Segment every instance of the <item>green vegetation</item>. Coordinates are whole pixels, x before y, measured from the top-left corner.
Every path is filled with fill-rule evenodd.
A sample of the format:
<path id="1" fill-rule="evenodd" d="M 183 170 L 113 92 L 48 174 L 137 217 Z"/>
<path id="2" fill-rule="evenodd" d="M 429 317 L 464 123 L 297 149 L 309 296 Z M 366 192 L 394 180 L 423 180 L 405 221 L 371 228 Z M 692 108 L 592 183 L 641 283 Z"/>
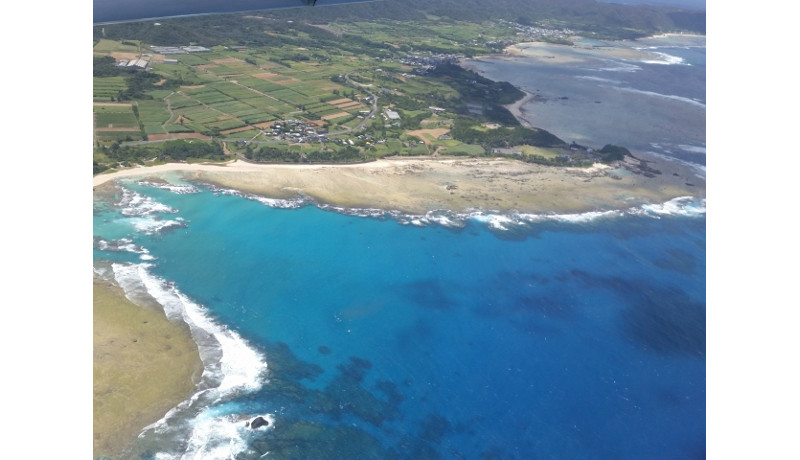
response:
<path id="1" fill-rule="evenodd" d="M 471 0 L 455 9 L 452 0 L 410 0 L 401 7 L 392 2 L 311 9 L 271 11 L 267 14 L 234 14 L 167 19 L 157 28 L 146 22 L 105 25 L 94 29 L 95 170 L 151 161 L 221 158 L 220 141 L 227 141 L 232 152 L 255 161 L 310 162 L 366 161 L 388 155 L 493 155 L 492 150 L 533 146 L 560 150 L 559 155 L 519 154 L 520 159 L 548 164 L 581 164 L 592 159 L 610 161 L 625 153 L 615 148 L 595 152 L 584 148 L 580 156 L 548 131 L 522 127 L 505 106 L 520 99 L 524 94 L 508 82 L 493 82 L 456 64 L 463 57 L 494 53 L 518 41 L 538 39 L 554 43 L 569 43 L 569 37 L 580 34 L 594 38 L 621 38 L 679 29 L 672 17 L 687 25 L 696 19 L 696 13 L 651 7 L 626 7 L 583 0 L 545 1 L 499 0 L 507 9 Z M 110 53 L 124 53 L 149 61 L 147 70 L 118 66 Z M 189 44 L 204 46 L 207 51 L 159 56 L 152 46 L 183 46 Z M 185 154 L 168 150 L 165 142 L 194 137 L 188 144 L 209 146 L 207 151 L 188 149 Z M 272 129 L 278 120 L 295 120 L 305 128 L 290 132 Z M 450 130 L 444 138 L 427 134 L 412 138 L 407 132 L 420 129 Z M 103 102 L 128 103 L 117 108 L 99 105 Z M 487 129 L 488 121 L 498 129 Z"/>
<path id="2" fill-rule="evenodd" d="M 625 156 L 630 156 L 631 154 L 629 150 L 623 147 L 618 146 L 610 144 L 606 144 L 599 152 L 602 156 L 601 161 L 605 163 L 610 163 L 616 161 L 623 160 Z"/>
<path id="3" fill-rule="evenodd" d="M 165 142 L 140 145 L 123 145 L 117 140 L 108 145 L 103 145 L 95 150 L 94 165 L 94 174 L 99 173 L 117 165 L 128 166 L 135 164 L 151 164 L 169 162 L 190 162 L 199 160 L 222 161 L 226 160 L 223 149 L 219 141 L 208 142 L 196 140 L 174 140 Z"/>

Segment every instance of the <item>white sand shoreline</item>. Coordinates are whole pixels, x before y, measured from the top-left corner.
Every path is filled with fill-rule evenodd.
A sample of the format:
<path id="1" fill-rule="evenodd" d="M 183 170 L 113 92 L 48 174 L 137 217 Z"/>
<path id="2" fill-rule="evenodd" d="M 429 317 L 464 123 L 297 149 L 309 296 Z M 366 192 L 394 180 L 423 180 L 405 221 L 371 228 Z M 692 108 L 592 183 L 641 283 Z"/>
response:
<path id="1" fill-rule="evenodd" d="M 174 172 L 181 173 L 187 181 L 195 180 L 274 199 L 310 198 L 318 203 L 353 209 L 377 209 L 415 214 L 446 210 L 458 213 L 478 209 L 502 212 L 515 211 L 526 213 L 570 213 L 627 209 L 641 204 L 664 203 L 677 197 L 690 196 L 705 198 L 705 181 L 688 165 L 653 156 L 647 158 L 647 166 L 662 173 L 645 175 L 638 160 L 631 160 L 611 166 L 602 165 L 592 168 L 556 167 L 531 164 L 508 158 L 413 158 L 385 159 L 353 165 L 272 165 L 252 164 L 238 160 L 225 164 L 168 164 L 150 167 L 141 167 L 95 176 L 93 183 L 96 188 L 117 178 L 158 176 Z"/>

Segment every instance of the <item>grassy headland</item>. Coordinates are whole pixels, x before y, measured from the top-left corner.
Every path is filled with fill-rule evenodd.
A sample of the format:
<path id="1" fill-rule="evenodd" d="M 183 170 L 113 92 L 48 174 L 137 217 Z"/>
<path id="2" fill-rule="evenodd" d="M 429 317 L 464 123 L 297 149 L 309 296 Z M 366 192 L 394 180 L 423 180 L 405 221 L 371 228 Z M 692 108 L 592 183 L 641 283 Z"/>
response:
<path id="1" fill-rule="evenodd" d="M 119 287 L 95 276 L 93 290 L 93 457 L 119 458 L 126 446 L 133 441 L 144 427 L 159 420 L 166 412 L 191 395 L 195 387 L 193 380 L 199 377 L 202 367 L 197 348 L 186 329 L 168 321 L 163 312 L 131 303 L 124 295 Z"/>

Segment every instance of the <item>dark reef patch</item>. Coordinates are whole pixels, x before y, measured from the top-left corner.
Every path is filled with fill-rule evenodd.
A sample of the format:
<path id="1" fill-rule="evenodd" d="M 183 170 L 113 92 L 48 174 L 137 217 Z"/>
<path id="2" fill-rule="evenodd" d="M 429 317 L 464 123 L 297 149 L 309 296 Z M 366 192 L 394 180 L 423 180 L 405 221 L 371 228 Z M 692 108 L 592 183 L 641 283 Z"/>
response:
<path id="1" fill-rule="evenodd" d="M 690 253 L 678 248 L 672 248 L 665 251 L 667 252 L 666 257 L 654 261 L 654 264 L 659 267 L 664 269 L 671 270 L 684 274 L 691 275 L 695 273 L 697 266 L 696 262 Z"/>
<path id="2" fill-rule="evenodd" d="M 282 342 L 275 342 L 264 345 L 269 359 L 269 366 L 271 374 L 277 374 L 282 378 L 296 380 L 308 379 L 313 380 L 323 372 L 322 368 L 314 364 L 303 361 L 299 359 L 294 355 L 289 346 Z"/>
<path id="3" fill-rule="evenodd" d="M 268 458 L 285 460 L 294 459 L 328 459 L 332 458 L 374 460 L 385 460 L 394 458 L 390 452 L 386 451 L 378 440 L 363 430 L 341 425 L 332 426 L 314 422 L 281 419 L 278 423 L 282 429 L 265 431 L 251 446 L 252 456 L 242 457 L 256 459 L 268 453 Z"/>
<path id="4" fill-rule="evenodd" d="M 569 279 L 582 284 L 581 289 L 602 289 L 617 294 L 620 299 L 624 299 L 620 315 L 620 328 L 626 338 L 644 349 L 659 353 L 691 355 L 701 357 L 705 357 L 706 335 L 706 305 L 704 300 L 700 301 L 693 299 L 680 288 L 655 286 L 645 282 L 610 276 L 595 275 L 581 270 L 571 270 L 568 277 L 560 274 L 559 278 Z"/>
<path id="5" fill-rule="evenodd" d="M 621 329 L 627 338 L 645 349 L 660 353 L 690 355 L 700 357 L 705 357 L 706 339 L 706 302 L 699 302 L 690 298 L 683 292 L 676 290 L 642 287 L 638 292 L 637 302 L 627 304 L 621 313 Z"/>
<path id="6" fill-rule="evenodd" d="M 427 418 L 422 423 L 419 437 L 430 442 L 437 444 L 441 442 L 442 438 L 452 431 L 452 427 L 449 421 L 439 414 L 429 414 Z"/>
<path id="7" fill-rule="evenodd" d="M 405 400 L 405 397 L 402 392 L 399 391 L 396 385 L 392 382 L 388 380 L 382 380 L 376 383 L 375 388 L 380 392 L 394 405 L 399 404 Z"/>
<path id="8" fill-rule="evenodd" d="M 404 284 L 397 287 L 397 291 L 412 304 L 420 307 L 437 310 L 447 310 L 457 305 L 447 294 L 448 290 L 441 282 L 435 279 L 427 279 Z"/>

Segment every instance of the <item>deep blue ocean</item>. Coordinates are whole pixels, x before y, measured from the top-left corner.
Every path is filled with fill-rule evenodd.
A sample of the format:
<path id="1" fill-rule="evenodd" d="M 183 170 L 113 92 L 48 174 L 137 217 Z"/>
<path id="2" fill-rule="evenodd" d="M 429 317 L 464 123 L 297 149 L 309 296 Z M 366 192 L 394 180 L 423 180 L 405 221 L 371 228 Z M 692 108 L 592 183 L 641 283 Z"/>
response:
<path id="1" fill-rule="evenodd" d="M 660 459 L 704 458 L 706 427 L 706 274 L 704 201 L 685 200 L 602 217 L 498 221 L 497 216 L 453 217 L 448 224 L 413 225 L 398 215 L 361 217 L 302 202 L 269 201 L 200 184 L 187 184 L 175 175 L 165 177 L 176 186 L 120 179 L 116 199 L 94 204 L 95 271 L 118 281 L 132 299 L 156 298 L 171 319 L 190 324 L 206 367 L 197 395 L 142 432 L 129 458 L 173 459 L 272 458 L 312 459 L 526 459 L 539 458 Z M 245 425 L 259 415 L 271 423 L 253 430 Z"/>

